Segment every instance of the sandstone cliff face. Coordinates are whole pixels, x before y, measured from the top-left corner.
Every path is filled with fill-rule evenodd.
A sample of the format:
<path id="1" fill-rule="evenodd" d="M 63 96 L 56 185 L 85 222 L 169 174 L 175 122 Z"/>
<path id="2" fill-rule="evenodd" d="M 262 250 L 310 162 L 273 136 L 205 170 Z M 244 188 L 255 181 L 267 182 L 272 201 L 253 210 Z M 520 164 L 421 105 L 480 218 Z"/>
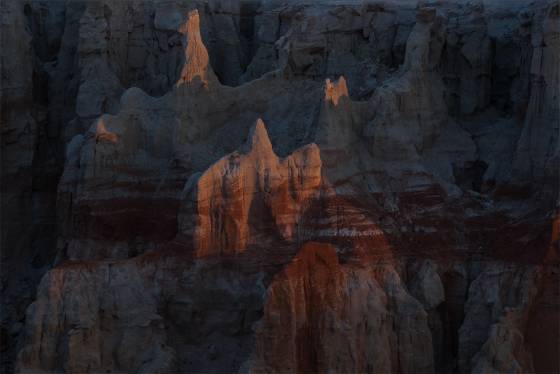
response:
<path id="1" fill-rule="evenodd" d="M 251 369 L 255 372 L 399 372 L 430 372 L 434 371 L 431 336 L 426 319 L 427 315 L 420 303 L 407 292 L 399 276 L 391 265 L 383 265 L 372 268 L 340 264 L 335 247 L 328 244 L 310 242 L 304 245 L 292 261 L 272 282 L 267 292 L 263 320 L 259 323 L 256 333 L 256 350 Z"/>
<path id="2" fill-rule="evenodd" d="M 102 1 L 89 2 L 2 2 L 2 9 L 2 120 L 2 290 L 6 308 L 2 308 L 2 364 L 8 371 L 35 372 L 298 372 L 491 373 L 558 372 L 558 255 L 559 7 L 555 2 L 425 2 L 189 1 Z"/>
<path id="3" fill-rule="evenodd" d="M 186 219 L 181 225 L 184 235 L 194 229 L 194 244 L 197 256 L 203 256 L 235 253 L 266 239 L 267 234 L 278 240 L 279 238 L 290 241 L 296 238 L 303 215 L 310 199 L 317 196 L 321 181 L 321 161 L 318 148 L 313 144 L 298 150 L 283 160 L 279 160 L 272 148 L 264 123 L 259 119 L 249 134 L 244 154 L 234 153 L 223 158 L 214 164 L 197 179 L 194 194 L 194 206 L 185 208 L 188 215 L 188 210 L 193 210 L 196 216 L 194 221 Z"/>

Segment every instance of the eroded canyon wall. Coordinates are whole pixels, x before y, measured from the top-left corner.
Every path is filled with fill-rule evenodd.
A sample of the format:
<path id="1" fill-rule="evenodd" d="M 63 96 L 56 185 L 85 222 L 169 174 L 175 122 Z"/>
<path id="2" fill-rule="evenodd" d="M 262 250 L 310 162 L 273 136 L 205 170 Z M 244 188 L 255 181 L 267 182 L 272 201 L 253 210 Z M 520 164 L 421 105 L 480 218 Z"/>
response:
<path id="1" fill-rule="evenodd" d="M 197 372 L 546 373 L 558 371 L 559 329 L 559 97 L 560 5 L 554 1 L 345 1 L 42 1 L 2 1 L 2 367 L 8 372 L 124 372 L 157 373 Z"/>

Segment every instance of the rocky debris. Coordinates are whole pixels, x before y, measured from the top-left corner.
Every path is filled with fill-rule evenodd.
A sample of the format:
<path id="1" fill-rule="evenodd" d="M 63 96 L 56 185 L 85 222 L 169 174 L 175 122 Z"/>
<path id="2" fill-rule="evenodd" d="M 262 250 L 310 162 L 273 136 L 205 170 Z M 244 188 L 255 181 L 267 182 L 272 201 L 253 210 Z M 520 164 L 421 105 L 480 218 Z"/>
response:
<path id="1" fill-rule="evenodd" d="M 2 275 L 2 291 L 8 306 L 2 310 L 3 361 L 21 371 L 220 372 L 254 371 L 465 372 L 557 371 L 558 335 L 539 320 L 557 324 L 558 303 L 547 302 L 557 296 L 558 228 L 558 5 L 548 0 L 503 6 L 494 1 L 429 2 L 189 1 L 128 2 L 105 0 L 93 2 L 2 2 L 2 39 L 11 54 L 2 54 L 2 181 L 2 231 L 3 263 L 15 271 Z M 25 311 L 42 276 L 34 302 Z"/>

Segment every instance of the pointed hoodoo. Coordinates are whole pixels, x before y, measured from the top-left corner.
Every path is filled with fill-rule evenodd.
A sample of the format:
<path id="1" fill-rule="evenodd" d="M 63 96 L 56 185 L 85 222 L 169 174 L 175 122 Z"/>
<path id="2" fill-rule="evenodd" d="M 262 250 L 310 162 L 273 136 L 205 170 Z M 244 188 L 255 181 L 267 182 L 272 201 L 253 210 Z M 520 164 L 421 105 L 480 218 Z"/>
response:
<path id="1" fill-rule="evenodd" d="M 250 130 L 246 144 L 244 150 L 246 153 L 251 152 L 255 152 L 265 154 L 273 153 L 273 150 L 271 142 L 263 120 L 259 118 Z"/>
<path id="2" fill-rule="evenodd" d="M 198 257 L 242 252 L 250 245 L 258 244 L 264 238 L 271 239 L 270 233 L 278 233 L 286 240 L 293 240 L 298 231 L 297 225 L 308 206 L 307 202 L 318 193 L 321 185 L 321 161 L 318 147 L 312 144 L 297 150 L 284 159 L 279 159 L 273 150 L 264 122 L 259 118 L 251 128 L 247 141 L 241 150 L 226 155 L 212 165 L 197 178 L 189 181 L 184 191 L 193 191 L 192 199 L 185 199 L 184 214 L 180 229 L 185 236 L 192 236 Z"/>
<path id="3" fill-rule="evenodd" d="M 348 97 L 348 90 L 345 78 L 342 76 L 340 76 L 337 83 L 333 81 L 332 83 L 330 79 L 326 79 L 325 86 L 325 101 L 329 101 L 335 105 L 338 105 L 340 98 L 344 96 Z"/>
<path id="4" fill-rule="evenodd" d="M 118 135 L 108 130 L 106 126 L 106 121 L 107 115 L 103 115 L 98 119 L 94 125 L 95 131 L 96 141 L 102 140 L 107 141 L 111 143 L 118 143 Z"/>
<path id="5" fill-rule="evenodd" d="M 200 19 L 198 10 L 193 10 L 188 13 L 186 21 L 179 26 L 179 31 L 183 36 L 183 45 L 185 56 L 185 61 L 181 71 L 180 77 L 177 83 L 178 85 L 186 83 L 188 84 L 198 79 L 206 86 L 210 83 L 217 80 L 211 67 L 208 52 L 202 40 L 200 29 Z"/>
<path id="6" fill-rule="evenodd" d="M 403 71 L 429 71 L 434 69 L 438 63 L 442 48 L 444 38 L 441 34 L 441 29 L 437 20 L 437 10 L 432 7 L 426 6 L 418 8 L 417 17 L 417 21 L 411 31 L 406 43 L 405 54 L 405 59 L 403 65 Z"/>

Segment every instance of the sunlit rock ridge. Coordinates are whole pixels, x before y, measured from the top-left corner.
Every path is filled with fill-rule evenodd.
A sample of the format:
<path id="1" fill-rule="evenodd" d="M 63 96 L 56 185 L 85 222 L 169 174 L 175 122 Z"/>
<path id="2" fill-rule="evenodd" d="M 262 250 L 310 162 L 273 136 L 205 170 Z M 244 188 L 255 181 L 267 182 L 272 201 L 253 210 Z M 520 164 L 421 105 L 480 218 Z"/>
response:
<path id="1" fill-rule="evenodd" d="M 560 157 L 559 121 L 560 7 L 556 0 L 360 1 L 240 0 L 74 1 L 21 0 L 1 2 L 2 259 L 1 366 L 6 373 L 552 373 L 560 371 L 559 183 Z"/>

